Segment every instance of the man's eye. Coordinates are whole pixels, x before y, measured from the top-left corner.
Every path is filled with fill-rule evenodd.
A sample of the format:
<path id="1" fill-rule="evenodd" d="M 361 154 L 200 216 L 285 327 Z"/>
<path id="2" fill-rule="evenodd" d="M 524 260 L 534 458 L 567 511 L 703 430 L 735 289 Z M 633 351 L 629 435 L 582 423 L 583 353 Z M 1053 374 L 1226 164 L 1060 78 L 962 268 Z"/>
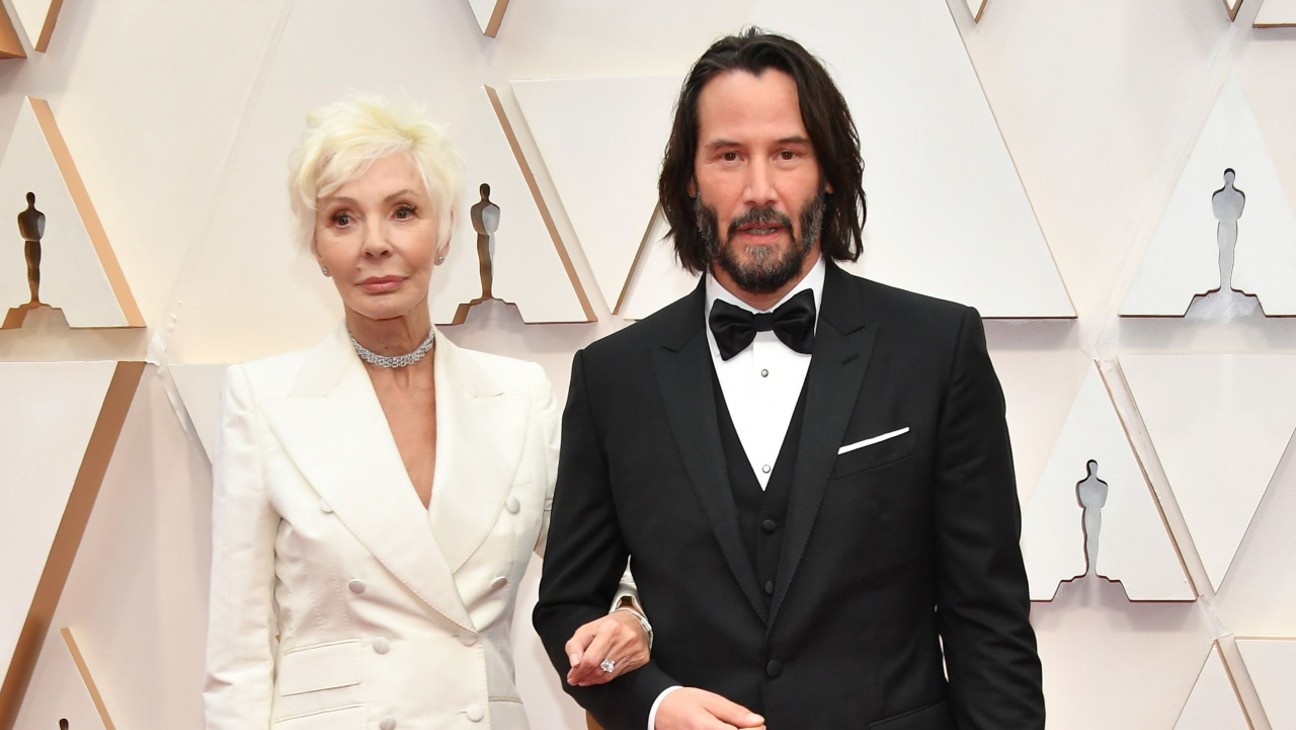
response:
<path id="1" fill-rule="evenodd" d="M 722 153 L 721 159 L 725 161 L 736 161 L 738 158 L 738 153 L 730 151 Z"/>

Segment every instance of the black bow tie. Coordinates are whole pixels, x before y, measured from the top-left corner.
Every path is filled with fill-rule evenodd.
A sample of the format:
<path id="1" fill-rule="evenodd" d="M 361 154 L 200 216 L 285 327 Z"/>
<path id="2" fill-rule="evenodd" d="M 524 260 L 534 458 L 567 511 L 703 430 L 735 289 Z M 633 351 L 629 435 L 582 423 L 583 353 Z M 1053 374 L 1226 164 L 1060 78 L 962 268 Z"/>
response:
<path id="1" fill-rule="evenodd" d="M 812 348 L 816 315 L 814 298 L 812 290 L 804 289 L 770 313 L 754 313 L 718 299 L 714 301 L 708 322 L 723 360 L 727 361 L 749 346 L 759 331 L 773 331 L 780 341 L 798 353 L 809 354 Z"/>

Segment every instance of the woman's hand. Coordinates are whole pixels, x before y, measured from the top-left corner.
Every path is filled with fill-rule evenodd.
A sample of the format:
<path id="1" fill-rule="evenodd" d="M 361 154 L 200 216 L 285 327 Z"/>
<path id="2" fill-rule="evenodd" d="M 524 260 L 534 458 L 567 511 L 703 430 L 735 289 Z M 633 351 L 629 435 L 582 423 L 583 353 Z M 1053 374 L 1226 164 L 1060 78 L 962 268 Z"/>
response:
<path id="1" fill-rule="evenodd" d="M 567 675 L 567 682 L 574 686 L 590 686 L 602 684 L 645 665 L 649 659 L 649 637 L 643 625 L 633 612 L 619 609 L 579 627 L 565 646 L 571 667 Z"/>

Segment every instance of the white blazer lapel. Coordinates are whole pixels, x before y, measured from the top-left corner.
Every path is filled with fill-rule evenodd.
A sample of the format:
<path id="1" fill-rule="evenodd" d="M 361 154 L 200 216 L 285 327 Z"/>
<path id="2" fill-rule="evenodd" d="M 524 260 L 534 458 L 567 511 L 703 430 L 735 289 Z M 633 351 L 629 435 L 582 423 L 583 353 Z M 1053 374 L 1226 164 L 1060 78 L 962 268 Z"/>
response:
<path id="1" fill-rule="evenodd" d="M 486 539 L 504 506 L 520 462 L 530 423 L 530 398 L 524 393 L 508 393 L 466 353 L 438 334 L 435 354 L 437 409 L 437 453 L 430 516 L 433 534 L 451 570 L 458 570 Z"/>
<path id="2" fill-rule="evenodd" d="M 430 531 L 426 514 L 411 484 L 371 382 L 349 344 L 343 326 L 308 355 L 288 396 L 262 405 L 268 424 L 289 458 L 350 531 L 393 575 L 432 608 L 466 629 L 476 631 L 454 583 L 452 572 Z"/>

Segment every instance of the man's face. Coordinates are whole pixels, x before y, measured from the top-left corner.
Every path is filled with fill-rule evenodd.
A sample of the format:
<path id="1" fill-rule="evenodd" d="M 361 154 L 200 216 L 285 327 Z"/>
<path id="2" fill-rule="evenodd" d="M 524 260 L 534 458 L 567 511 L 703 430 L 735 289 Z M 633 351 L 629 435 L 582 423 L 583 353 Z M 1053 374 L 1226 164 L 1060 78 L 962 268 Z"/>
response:
<path id="1" fill-rule="evenodd" d="M 769 68 L 757 76 L 744 71 L 728 71 L 713 78 L 703 87 L 698 100 L 698 147 L 694 163 L 695 208 L 699 229 L 707 243 L 712 272 L 726 289 L 768 295 L 797 280 L 817 261 L 824 206 L 821 172 L 814 149 L 801 119 L 796 84 L 788 74 Z"/>

